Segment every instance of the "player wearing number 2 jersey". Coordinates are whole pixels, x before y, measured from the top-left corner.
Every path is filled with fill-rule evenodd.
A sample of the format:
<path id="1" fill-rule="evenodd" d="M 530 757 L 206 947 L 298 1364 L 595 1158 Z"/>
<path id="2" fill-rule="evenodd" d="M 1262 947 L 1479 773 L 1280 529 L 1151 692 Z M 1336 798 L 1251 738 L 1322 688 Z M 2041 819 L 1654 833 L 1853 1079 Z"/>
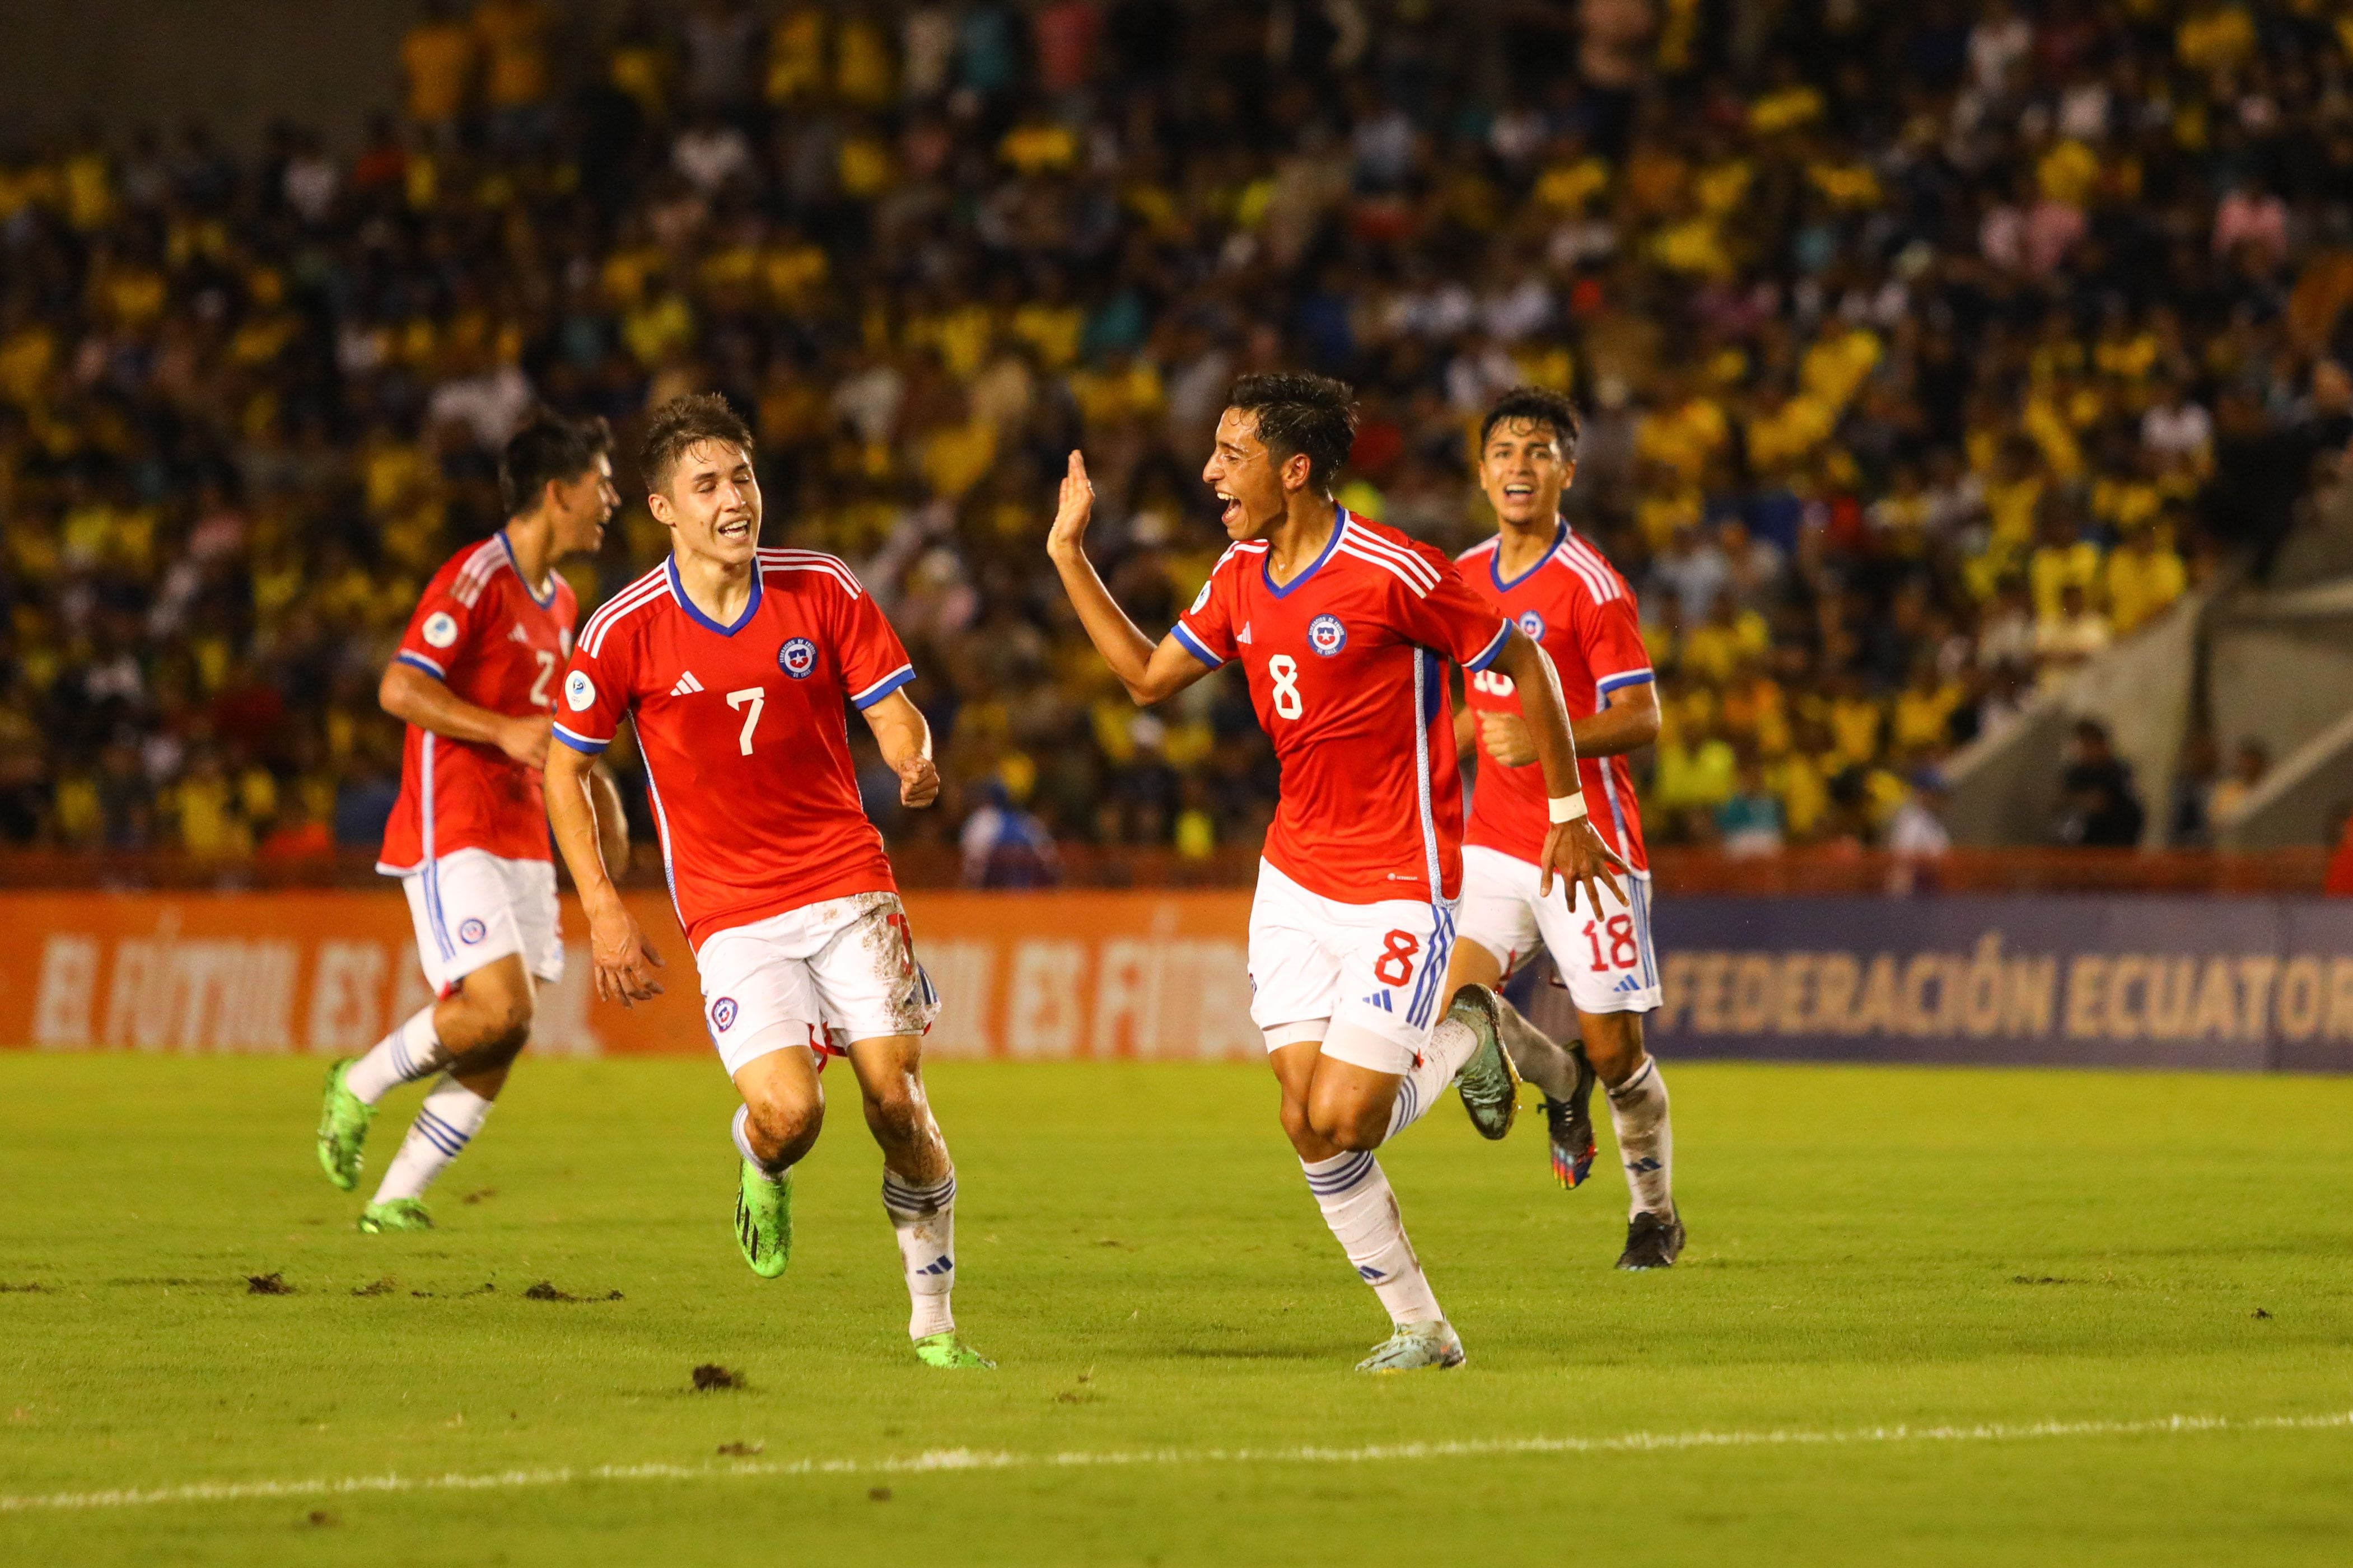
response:
<path id="1" fill-rule="evenodd" d="M 1536 647 L 1472 594 L 1443 555 L 1335 506 L 1330 479 L 1349 449 L 1356 416 L 1346 387 L 1314 375 L 1248 376 L 1234 388 L 1203 477 L 1221 500 L 1229 547 L 1193 606 L 1155 647 L 1113 603 L 1083 552 L 1092 498 L 1081 455 L 1072 453 L 1048 548 L 1091 638 L 1137 701 L 1155 703 L 1228 662 L 1238 662 L 1282 768 L 1282 795 L 1263 854 L 1248 946 L 1255 1021 L 1263 1032 L 1282 1094 L 1282 1120 L 1328 1224 L 1357 1272 L 1390 1311 L 1396 1332 L 1359 1366 L 1377 1373 L 1461 1364 L 1464 1354 L 1417 1260 L 1374 1149 L 1428 1109 L 1460 1071 L 1464 1103 L 1489 1137 L 1509 1131 L 1514 1079 L 1493 1031 L 1493 999 L 1474 986 L 1450 1005 L 1443 984 L 1461 871 L 1461 812 L 1445 664 L 1505 671 L 1550 699 L 1531 703 L 1529 724 L 1554 800 L 1540 859 L 1596 899 L 1613 858 L 1582 817 L 1567 716 Z"/>
<path id="2" fill-rule="evenodd" d="M 320 1159 L 331 1180 L 347 1191 L 355 1184 L 373 1109 L 396 1084 L 448 1070 L 431 1092 L 359 1223 L 364 1232 L 429 1228 L 422 1192 L 479 1130 L 531 1027 L 534 983 L 559 979 L 564 963 L 540 781 L 557 679 L 571 647 L 575 607 L 572 588 L 553 569 L 561 558 L 596 549 L 614 503 L 605 426 L 541 417 L 515 435 L 502 453 L 501 481 L 511 515 L 505 528 L 454 555 L 428 583 L 380 685 L 381 705 L 407 724 L 401 790 L 386 828 L 377 869 L 401 879 L 412 912 L 419 961 L 438 997 L 362 1058 L 330 1069 L 317 1138 Z M 601 785 L 606 830 L 622 835 L 619 804 L 608 782 Z"/>
<path id="3" fill-rule="evenodd" d="M 706 1027 L 744 1100 L 732 1128 L 742 1160 L 736 1193 L 736 1231 L 746 1262 L 765 1279 L 783 1273 L 791 1254 L 790 1169 L 816 1142 L 824 1116 L 818 1073 L 826 1055 L 848 1056 L 884 1159 L 883 1201 L 900 1244 L 917 1357 L 934 1367 L 987 1368 L 956 1333 L 952 1313 L 954 1173 L 920 1077 L 920 1042 L 939 1005 L 915 952 L 881 839 L 861 808 L 848 745 L 845 705 L 858 709 L 900 779 L 903 805 L 928 806 L 939 793 L 926 721 L 902 689 L 914 678 L 899 638 L 846 564 L 818 552 L 759 548 L 762 504 L 749 431 L 720 397 L 674 399 L 651 417 L 640 465 L 653 516 L 673 531 L 673 554 L 608 601 L 586 624 L 565 676 L 549 774 L 548 811 L 589 919 L 599 993 L 630 1004 L 661 991 L 650 970 L 660 963 L 620 900 L 599 851 L 583 780 L 624 719 L 633 719 L 675 906 L 700 973 Z"/>
<path id="4" fill-rule="evenodd" d="M 1539 858 L 1546 821 L 1544 792 L 1519 690 L 1493 672 L 1471 674 L 1458 743 L 1481 758 L 1467 840 L 1461 941 L 1451 962 L 1451 984 L 1491 985 L 1546 947 L 1578 1015 L 1583 1040 L 1564 1049 L 1503 1003 L 1498 1022 L 1517 1069 L 1545 1091 L 1556 1174 L 1570 1187 L 1582 1182 L 1595 1150 L 1587 1104 L 1596 1074 L 1605 1088 L 1631 1196 L 1628 1238 L 1618 1266 L 1632 1269 L 1672 1266 L 1684 1241 L 1671 1187 L 1672 1142 L 1665 1087 L 1643 1044 L 1641 1019 L 1661 999 L 1650 928 L 1650 877 L 1627 752 L 1654 739 L 1660 723 L 1654 680 L 1627 583 L 1560 515 L 1560 495 L 1573 476 L 1578 421 L 1567 399 L 1539 389 L 1519 389 L 1502 397 L 1483 420 L 1480 479 L 1500 520 L 1500 532 L 1465 552 L 1459 562 L 1473 591 L 1539 644 L 1556 671 L 1573 723 L 1582 780 L 1596 827 L 1630 867 L 1623 897 L 1575 910 L 1540 888 Z"/>

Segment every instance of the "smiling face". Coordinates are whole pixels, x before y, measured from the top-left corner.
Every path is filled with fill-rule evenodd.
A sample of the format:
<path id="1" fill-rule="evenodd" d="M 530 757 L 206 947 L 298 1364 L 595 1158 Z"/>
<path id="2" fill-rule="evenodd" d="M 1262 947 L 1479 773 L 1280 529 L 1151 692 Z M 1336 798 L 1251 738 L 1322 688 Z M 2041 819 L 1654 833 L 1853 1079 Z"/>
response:
<path id="1" fill-rule="evenodd" d="M 1564 458 L 1557 435 L 1548 420 L 1514 418 L 1500 421 L 1488 435 L 1481 455 L 1479 477 L 1482 489 L 1504 524 L 1521 529 L 1548 527 L 1558 515 L 1561 495 L 1572 479 L 1576 464 Z"/>
<path id="2" fill-rule="evenodd" d="M 749 456 L 732 443 L 708 438 L 689 447 L 677 460 L 666 489 L 652 492 L 648 500 L 655 519 L 672 529 L 675 547 L 681 552 L 706 556 L 729 566 L 750 563 L 757 548 L 762 512 L 761 492 Z"/>
<path id="3" fill-rule="evenodd" d="M 1278 460 L 1258 437 L 1256 414 L 1229 406 L 1221 417 L 1216 432 L 1213 451 L 1202 473 L 1203 481 L 1213 489 L 1221 505 L 1220 521 L 1230 539 L 1237 541 L 1264 537 L 1284 515 L 1289 493 L 1306 489 L 1314 465 L 1303 453 Z"/>
<path id="4" fill-rule="evenodd" d="M 600 452 L 592 465 L 572 479 L 552 481 L 548 489 L 547 508 L 554 521 L 554 543 L 558 556 L 592 553 L 601 546 L 604 529 L 619 502 L 609 458 Z"/>

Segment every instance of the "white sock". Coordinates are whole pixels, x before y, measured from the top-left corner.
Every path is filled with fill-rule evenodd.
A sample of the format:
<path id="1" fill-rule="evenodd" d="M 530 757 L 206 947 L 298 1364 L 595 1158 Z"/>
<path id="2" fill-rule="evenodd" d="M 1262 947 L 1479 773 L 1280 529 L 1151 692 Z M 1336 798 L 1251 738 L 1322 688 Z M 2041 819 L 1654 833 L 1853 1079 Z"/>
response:
<path id="1" fill-rule="evenodd" d="M 1438 1023 L 1414 1065 L 1399 1084 L 1387 1136 L 1392 1138 L 1424 1115 L 1435 1104 L 1477 1047 L 1477 1037 L 1468 1026 L 1450 1016 Z"/>
<path id="2" fill-rule="evenodd" d="M 1347 1152 L 1320 1162 L 1302 1161 L 1303 1170 L 1330 1227 L 1352 1266 L 1373 1289 L 1398 1326 L 1442 1321 L 1443 1315 L 1406 1234 L 1393 1191 L 1371 1152 Z"/>
<path id="3" fill-rule="evenodd" d="M 454 1058 L 441 1046 L 434 1023 L 435 1004 L 428 1004 L 397 1026 L 347 1069 L 344 1086 L 365 1104 L 375 1105 L 394 1087 L 430 1076 Z"/>
<path id="4" fill-rule="evenodd" d="M 1607 1090 L 1611 1117 L 1630 1193 L 1630 1217 L 1649 1211 L 1671 1218 L 1674 1213 L 1671 1189 L 1672 1145 L 1668 1094 L 1654 1058 L 1646 1058 L 1643 1065 L 1622 1085 Z"/>
<path id="5" fill-rule="evenodd" d="M 385 1175 L 373 1201 L 377 1204 L 420 1196 L 440 1172 L 468 1145 L 489 1114 L 492 1104 L 446 1074 L 422 1100 L 414 1121 Z"/>
<path id="6" fill-rule="evenodd" d="M 956 1185 L 953 1169 L 936 1184 L 919 1188 L 886 1169 L 882 1184 L 883 1202 L 895 1233 L 911 1301 L 910 1337 L 917 1340 L 955 1330 L 951 1299 L 955 1279 L 953 1206 Z"/>

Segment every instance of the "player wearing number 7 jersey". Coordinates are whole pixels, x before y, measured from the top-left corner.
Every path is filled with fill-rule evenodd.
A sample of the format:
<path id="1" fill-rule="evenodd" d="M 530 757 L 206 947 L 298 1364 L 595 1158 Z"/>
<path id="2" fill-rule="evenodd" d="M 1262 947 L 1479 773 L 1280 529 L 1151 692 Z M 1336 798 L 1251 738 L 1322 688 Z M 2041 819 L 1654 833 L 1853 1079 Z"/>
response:
<path id="1" fill-rule="evenodd" d="M 951 1308 L 955 1175 L 920 1075 L 920 1042 L 939 1005 L 915 952 L 881 839 L 861 806 L 849 750 L 844 703 L 858 708 L 900 780 L 902 804 L 926 807 L 939 794 L 927 723 L 902 689 L 914 678 L 899 638 L 848 566 L 829 554 L 758 547 L 763 506 L 749 430 L 719 396 L 677 398 L 653 413 L 639 461 L 652 515 L 672 531 L 671 556 L 609 600 L 586 623 L 564 679 L 547 790 L 548 815 L 589 919 L 598 994 L 628 1004 L 659 994 L 659 958 L 620 899 L 601 856 L 585 784 L 593 760 L 632 717 L 676 911 L 697 960 L 707 1029 L 743 1100 L 732 1125 L 738 1152 L 735 1230 L 746 1262 L 764 1279 L 782 1274 L 791 1253 L 791 1168 L 817 1142 L 825 1110 L 818 1074 L 827 1055 L 848 1057 L 883 1158 L 882 1200 L 899 1241 L 917 1357 L 937 1368 L 989 1367 L 956 1333 Z"/>
<path id="2" fill-rule="evenodd" d="M 1466 844 L 1461 935 L 1449 968 L 1449 984 L 1493 986 L 1543 946 L 1548 949 L 1578 1016 L 1583 1042 L 1560 1047 L 1499 999 L 1497 1023 L 1518 1070 L 1545 1091 L 1556 1175 L 1572 1188 L 1584 1179 L 1595 1149 L 1587 1106 L 1596 1073 L 1604 1087 L 1630 1193 L 1630 1230 L 1618 1267 L 1635 1270 L 1672 1266 L 1683 1247 L 1684 1229 L 1672 1198 L 1668 1097 L 1656 1064 L 1644 1051 L 1642 1019 L 1662 995 L 1650 930 L 1650 876 L 1627 752 L 1653 741 L 1660 728 L 1656 687 L 1629 587 L 1618 572 L 1560 516 L 1560 496 L 1573 477 L 1579 425 L 1572 404 L 1557 393 L 1521 387 L 1499 398 L 1482 421 L 1480 481 L 1500 521 L 1500 531 L 1459 560 L 1472 588 L 1539 645 L 1557 673 L 1572 718 L 1584 789 L 1598 829 L 1629 865 L 1624 898 L 1576 909 L 1539 889 L 1546 795 L 1520 689 L 1493 671 L 1470 676 L 1458 745 L 1482 753 Z"/>
<path id="3" fill-rule="evenodd" d="M 1247 376 L 1234 387 L 1203 477 L 1219 497 L 1230 545 L 1192 607 L 1156 647 L 1126 619 L 1083 552 L 1092 498 L 1081 455 L 1071 454 L 1048 549 L 1091 638 L 1136 701 L 1156 703 L 1228 662 L 1238 662 L 1282 766 L 1282 796 L 1265 844 L 1248 941 L 1253 1020 L 1263 1032 L 1282 1094 L 1282 1121 L 1324 1216 L 1352 1265 L 1389 1311 L 1396 1332 L 1358 1367 L 1377 1373 L 1458 1365 L 1464 1358 L 1404 1231 L 1396 1200 L 1373 1151 L 1427 1110 L 1459 1072 L 1465 1106 L 1488 1137 L 1509 1131 L 1515 1081 L 1493 1030 L 1493 997 L 1474 986 L 1449 1005 L 1443 986 L 1461 876 L 1461 803 L 1444 663 L 1508 671 L 1535 694 L 1529 721 L 1555 809 L 1539 858 L 1594 907 L 1616 861 L 1583 818 L 1567 714 L 1535 645 L 1474 597 L 1444 555 L 1335 506 L 1330 482 L 1351 446 L 1356 413 L 1346 387 L 1316 375 Z"/>

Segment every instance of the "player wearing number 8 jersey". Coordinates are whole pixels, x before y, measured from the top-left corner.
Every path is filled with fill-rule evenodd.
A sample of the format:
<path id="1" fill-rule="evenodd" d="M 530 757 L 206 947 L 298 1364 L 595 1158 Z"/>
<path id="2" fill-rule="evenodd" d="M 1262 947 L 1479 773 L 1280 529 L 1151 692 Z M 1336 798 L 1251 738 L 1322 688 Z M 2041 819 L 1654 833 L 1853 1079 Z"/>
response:
<path id="1" fill-rule="evenodd" d="M 1530 721 L 1556 810 L 1539 858 L 1595 900 L 1613 858 L 1581 816 L 1567 719 L 1535 646 L 1472 595 L 1445 556 L 1335 505 L 1330 479 L 1349 449 L 1356 416 L 1346 387 L 1314 375 L 1247 376 L 1234 388 L 1203 478 L 1219 495 L 1230 546 L 1191 609 L 1155 647 L 1124 616 L 1083 552 L 1092 499 L 1081 455 L 1072 453 L 1048 548 L 1090 637 L 1138 702 L 1157 702 L 1229 661 L 1242 665 L 1253 705 L 1282 766 L 1282 797 L 1267 837 L 1249 936 L 1253 1019 L 1263 1032 L 1282 1095 L 1282 1120 L 1327 1222 L 1353 1266 L 1390 1312 L 1396 1332 L 1359 1366 L 1375 1373 L 1461 1364 L 1464 1352 L 1429 1286 L 1373 1150 L 1427 1110 L 1459 1072 L 1465 1104 L 1489 1137 L 1508 1131 L 1514 1081 L 1493 1030 L 1492 997 L 1474 986 L 1450 1005 L 1443 982 L 1461 877 L 1461 801 L 1444 664 L 1506 670 L 1551 700 L 1532 704 Z"/>
<path id="2" fill-rule="evenodd" d="M 1665 1086 L 1644 1048 L 1641 1019 L 1661 999 L 1650 928 L 1650 876 L 1627 752 L 1655 739 L 1660 722 L 1655 684 L 1629 587 L 1618 572 L 1560 516 L 1560 495 L 1573 477 L 1578 426 L 1573 405 L 1556 393 L 1525 387 L 1504 395 L 1482 421 L 1480 481 L 1500 521 L 1500 531 L 1459 559 L 1472 590 L 1538 643 L 1556 670 L 1573 722 L 1584 789 L 1598 829 L 1629 865 L 1624 896 L 1577 910 L 1540 890 L 1538 864 L 1546 820 L 1545 792 L 1518 689 L 1493 672 L 1471 675 L 1457 742 L 1481 759 L 1467 837 L 1461 936 L 1451 963 L 1450 984 L 1491 985 L 1546 948 L 1577 1012 L 1583 1040 L 1562 1048 L 1499 1001 L 1498 1025 L 1519 1072 L 1545 1090 L 1556 1173 L 1567 1187 L 1582 1183 L 1595 1149 L 1587 1103 L 1596 1075 L 1605 1089 L 1631 1197 L 1622 1268 L 1671 1267 L 1684 1243 L 1672 1193 L 1672 1142 Z"/>
<path id="3" fill-rule="evenodd" d="M 549 815 L 589 919 L 599 994 L 630 1004 L 659 994 L 658 958 L 618 897 L 597 846 L 581 783 L 624 719 L 633 718 L 673 901 L 700 972 L 705 1026 L 744 1103 L 735 1115 L 737 1236 L 747 1263 L 766 1279 L 784 1272 L 791 1249 L 791 1168 L 817 1142 L 825 1109 L 818 1074 L 827 1055 L 848 1057 L 884 1157 L 883 1202 L 899 1240 L 917 1356 L 934 1367 L 987 1367 L 956 1333 L 952 1312 L 954 1173 L 920 1077 L 920 1041 L 939 1005 L 916 955 L 881 839 L 861 807 L 849 750 L 844 705 L 857 708 L 900 779 L 903 805 L 928 806 L 939 793 L 927 724 L 902 689 L 914 677 L 899 639 L 854 574 L 839 559 L 810 551 L 760 549 L 761 500 L 749 431 L 720 397 L 703 395 L 673 400 L 652 416 L 640 464 L 652 514 L 673 531 L 673 554 L 608 601 L 586 625 L 565 678 L 549 770 Z"/>
<path id="4" fill-rule="evenodd" d="M 575 601 L 556 563 L 596 548 L 614 503 L 605 426 L 539 416 L 511 438 L 501 458 L 501 484 L 510 514 L 504 528 L 454 555 L 429 581 L 379 685 L 380 705 L 406 724 L 401 789 L 386 827 L 377 869 L 400 879 L 411 910 L 420 964 L 437 996 L 364 1056 L 329 1069 L 317 1135 L 317 1152 L 329 1179 L 345 1191 L 355 1186 L 375 1109 L 397 1084 L 439 1075 L 358 1223 L 365 1233 L 430 1228 L 425 1189 L 480 1130 L 531 1029 L 536 983 L 558 980 L 564 963 L 540 783 L 556 683 L 574 633 Z M 617 796 L 599 780 L 604 830 L 627 846 Z"/>

